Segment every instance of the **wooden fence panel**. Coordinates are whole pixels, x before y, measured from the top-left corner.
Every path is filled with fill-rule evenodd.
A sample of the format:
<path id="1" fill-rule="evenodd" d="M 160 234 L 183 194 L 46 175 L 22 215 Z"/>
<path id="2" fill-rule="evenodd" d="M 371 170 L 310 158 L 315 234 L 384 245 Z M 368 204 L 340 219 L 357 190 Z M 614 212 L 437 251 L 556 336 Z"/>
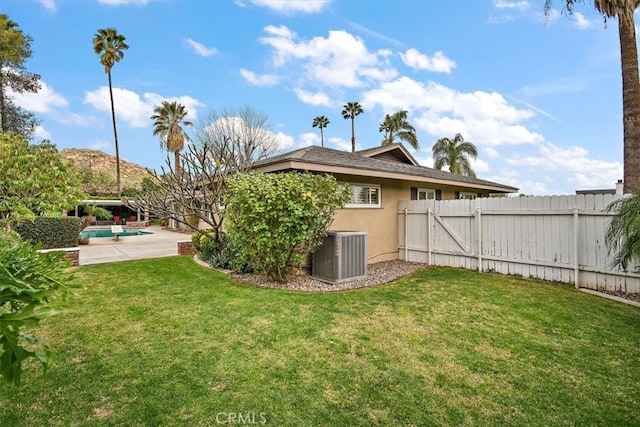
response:
<path id="1" fill-rule="evenodd" d="M 620 196 L 606 195 L 578 195 L 510 198 L 480 198 L 475 200 L 421 201 L 403 201 L 399 203 L 398 216 L 399 241 L 398 248 L 399 257 L 410 261 L 480 270 L 569 283 L 592 289 L 618 290 L 635 293 L 640 291 L 640 274 L 628 273 L 610 268 L 611 260 L 604 239 L 605 231 L 613 215 L 605 208 Z M 633 266 L 629 271 L 636 271 L 638 266 Z"/>

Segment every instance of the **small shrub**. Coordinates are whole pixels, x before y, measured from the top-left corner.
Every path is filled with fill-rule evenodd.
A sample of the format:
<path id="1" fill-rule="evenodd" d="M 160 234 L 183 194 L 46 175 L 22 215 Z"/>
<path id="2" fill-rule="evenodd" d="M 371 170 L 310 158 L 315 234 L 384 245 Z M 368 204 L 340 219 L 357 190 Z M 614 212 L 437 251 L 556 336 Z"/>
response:
<path id="1" fill-rule="evenodd" d="M 205 262 L 209 262 L 213 256 L 216 256 L 220 251 L 220 246 L 218 242 L 217 243 L 213 236 L 214 229 L 207 229 L 192 233 L 192 244 L 198 253 L 199 258 Z"/>

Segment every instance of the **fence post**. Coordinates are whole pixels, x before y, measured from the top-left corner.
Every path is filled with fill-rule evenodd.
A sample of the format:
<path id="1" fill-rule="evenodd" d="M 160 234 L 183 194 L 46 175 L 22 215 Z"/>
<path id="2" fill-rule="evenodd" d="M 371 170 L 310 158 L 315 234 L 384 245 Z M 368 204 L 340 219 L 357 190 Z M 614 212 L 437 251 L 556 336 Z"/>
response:
<path id="1" fill-rule="evenodd" d="M 432 218 L 433 212 L 431 208 L 429 208 L 427 214 L 427 238 L 428 260 L 428 264 L 432 266 Z"/>
<path id="2" fill-rule="evenodd" d="M 483 271 L 482 262 L 482 217 L 481 208 L 477 206 L 476 213 L 476 217 L 477 235 L 478 243 L 477 247 L 478 253 L 478 271 L 481 272 Z"/>
<path id="3" fill-rule="evenodd" d="M 404 207 L 404 223 L 405 221 L 404 228 L 404 249 L 405 255 L 403 260 L 408 261 L 408 209 Z"/>
<path id="4" fill-rule="evenodd" d="M 573 213 L 574 243 L 573 247 L 574 253 L 574 258 L 575 262 L 574 267 L 574 285 L 576 289 L 579 289 L 579 243 L 579 239 L 578 235 L 579 231 L 579 212 L 576 206 Z"/>

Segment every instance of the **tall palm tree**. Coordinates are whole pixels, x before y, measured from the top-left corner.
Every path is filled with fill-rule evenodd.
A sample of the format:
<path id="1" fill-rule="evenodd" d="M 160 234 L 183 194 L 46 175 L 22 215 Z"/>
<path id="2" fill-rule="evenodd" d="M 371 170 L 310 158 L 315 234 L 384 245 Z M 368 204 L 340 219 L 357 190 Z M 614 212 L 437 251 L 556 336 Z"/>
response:
<path id="1" fill-rule="evenodd" d="M 356 116 L 363 113 L 364 111 L 361 106 L 358 102 L 348 102 L 343 106 L 342 115 L 344 119 L 351 119 L 352 139 L 351 137 L 352 148 L 352 152 L 355 152 L 355 129 L 354 122 Z"/>
<path id="2" fill-rule="evenodd" d="M 327 126 L 330 122 L 328 118 L 324 116 L 318 116 L 313 119 L 312 127 L 317 127 L 320 129 L 321 137 L 321 145 L 323 148 L 323 128 L 326 128 Z"/>
<path id="3" fill-rule="evenodd" d="M 115 143 L 116 163 L 116 178 L 118 195 L 120 195 L 121 191 L 120 163 L 114 103 L 113 98 L 111 70 L 117 61 L 118 63 L 124 56 L 124 51 L 130 47 L 125 43 L 125 37 L 117 32 L 115 28 L 98 29 L 93 39 L 93 44 L 94 52 L 99 55 L 100 61 L 108 75 L 108 79 L 114 136 Z"/>
<path id="4" fill-rule="evenodd" d="M 184 120 L 188 113 L 185 107 L 177 102 L 173 102 L 163 101 L 162 104 L 154 109 L 154 113 L 151 117 L 154 122 L 153 135 L 159 135 L 161 148 L 174 153 L 174 167 L 176 175 L 179 175 L 180 169 L 180 152 L 184 147 L 185 140 L 189 140 L 189 137 L 184 130 L 182 126 L 193 126 L 192 122 Z"/>
<path id="5" fill-rule="evenodd" d="M 382 133 L 384 138 L 381 144 L 383 146 L 389 145 L 394 143 L 396 138 L 407 143 L 417 151 L 419 147 L 415 128 L 409 122 L 407 118 L 408 111 L 402 110 L 391 115 L 387 114 L 384 120 L 380 125 L 379 131 Z"/>
<path id="6" fill-rule="evenodd" d="M 458 132 L 453 139 L 445 138 L 438 139 L 432 148 L 435 169 L 441 169 L 447 164 L 450 172 L 457 174 L 475 177 L 475 173 L 470 165 L 469 157 L 476 159 L 478 154 L 477 149 L 473 143 L 469 142 L 465 142 L 463 136 Z"/>
<path id="7" fill-rule="evenodd" d="M 593 0 L 594 7 L 607 19 L 617 17 L 620 43 L 623 99 L 624 192 L 635 192 L 640 191 L 640 82 L 638 66 L 638 57 L 634 16 L 634 12 L 640 5 L 640 0 Z M 573 6 L 580 0 L 562 0 L 565 6 L 563 10 L 569 14 L 573 13 Z M 553 0 L 545 0 L 545 12 L 549 17 Z"/>

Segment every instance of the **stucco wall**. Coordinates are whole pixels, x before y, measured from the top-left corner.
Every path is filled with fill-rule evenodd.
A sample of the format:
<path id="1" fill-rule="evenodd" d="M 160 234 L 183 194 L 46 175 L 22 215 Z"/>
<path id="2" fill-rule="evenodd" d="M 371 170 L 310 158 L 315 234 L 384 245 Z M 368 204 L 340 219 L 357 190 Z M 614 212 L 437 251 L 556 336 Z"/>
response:
<path id="1" fill-rule="evenodd" d="M 381 186 L 381 208 L 346 208 L 337 211 L 330 229 L 335 230 L 364 231 L 368 233 L 367 239 L 368 247 L 368 263 L 398 259 L 398 202 L 402 200 L 410 200 L 412 187 L 432 189 L 441 189 L 443 200 L 454 199 L 456 191 L 468 191 L 478 193 L 477 189 L 472 191 L 467 189 L 443 186 L 433 186 L 423 183 L 382 179 L 336 175 L 337 181 L 365 184 L 375 184 Z M 480 193 L 488 197 L 488 192 Z"/>

